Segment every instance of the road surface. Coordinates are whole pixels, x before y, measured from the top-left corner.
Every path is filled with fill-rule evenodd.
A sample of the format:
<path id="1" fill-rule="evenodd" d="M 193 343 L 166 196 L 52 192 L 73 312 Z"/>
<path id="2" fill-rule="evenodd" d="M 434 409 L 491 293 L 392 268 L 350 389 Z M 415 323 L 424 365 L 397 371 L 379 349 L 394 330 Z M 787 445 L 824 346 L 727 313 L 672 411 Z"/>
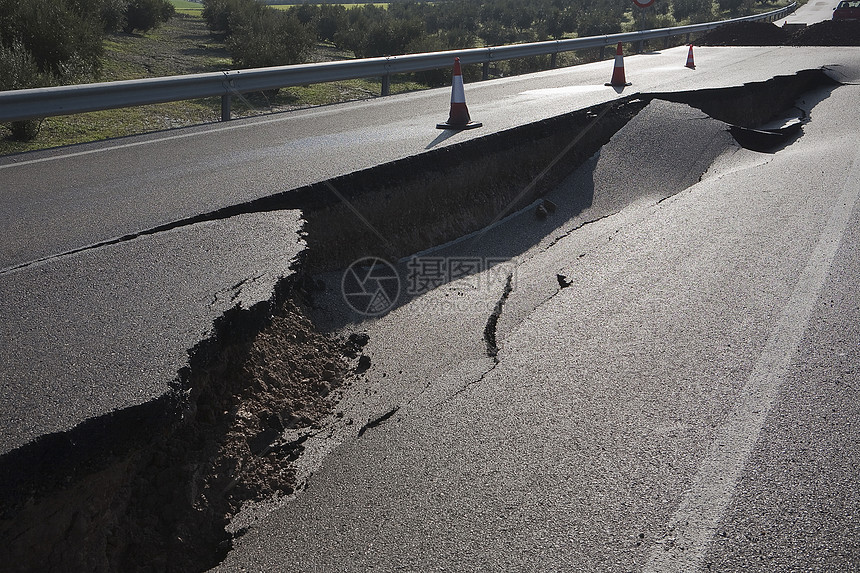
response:
<path id="1" fill-rule="evenodd" d="M 561 217 L 540 222 L 529 209 L 489 233 L 430 255 L 495 257 L 508 237 L 530 237 L 532 245 L 502 269 L 450 283 L 362 326 L 370 335 L 371 369 L 347 397 L 328 443 L 317 445 L 324 458 L 304 493 L 258 519 L 217 571 L 852 571 L 860 569 L 860 490 L 857 476 L 860 355 L 860 308 L 857 303 L 860 154 L 855 144 L 857 84 L 812 93 L 799 103 L 812 117 L 799 139 L 774 154 L 751 152 L 721 140 L 710 119 L 663 103 L 646 121 L 663 134 L 695 122 L 722 152 L 697 184 L 675 194 L 676 178 L 663 191 L 646 178 L 642 195 L 630 189 L 649 169 L 647 157 L 623 129 L 600 154 L 551 195 Z M 482 333 L 497 303 L 503 305 L 496 329 L 499 353 L 488 357 Z M 594 185 L 592 207 L 568 219 L 564 214 L 590 180 Z M 640 196 L 616 211 L 612 197 Z M 682 147 L 684 137 L 667 135 L 668 148 Z M 629 163 L 618 166 L 619 149 L 630 149 Z M 506 273 L 513 278 L 510 293 L 504 287 Z"/>
<path id="2" fill-rule="evenodd" d="M 0 208 L 0 271 L 82 247 L 309 184 L 468 139 L 472 139 L 639 92 L 678 91 L 735 86 L 839 63 L 854 57 L 856 49 L 765 47 L 743 48 L 696 48 L 696 71 L 685 68 L 687 49 L 683 47 L 625 58 L 626 76 L 634 84 L 619 93 L 604 86 L 612 74 L 612 61 L 466 85 L 466 98 L 472 117 L 483 122 L 484 128 L 457 133 L 436 130 L 435 124 L 447 117 L 451 89 L 438 89 L 120 140 L 0 158 L 4 200 Z"/>
<path id="3" fill-rule="evenodd" d="M 811 319 L 852 319 L 849 296 L 830 316 L 816 305 L 819 281 L 842 289 L 842 277 L 851 276 L 852 250 L 833 260 L 823 245 L 840 245 L 850 223 L 832 218 L 856 187 L 854 86 L 844 86 L 812 107 L 813 119 L 802 138 L 773 157 L 739 151 L 727 158 L 724 127 L 691 110 L 651 110 L 659 136 L 640 123 L 636 145 L 605 149 L 574 181 L 577 196 L 591 191 L 590 210 L 549 219 L 537 230 L 529 212 L 475 239 L 482 257 L 510 257 L 507 234 L 518 228 L 523 240 L 514 266 L 495 267 L 479 285 L 449 284 L 369 325 L 373 366 L 365 386 L 346 400 L 330 441 L 309 444 L 308 468 L 325 459 L 309 490 L 243 537 L 223 568 L 359 569 L 510 568 L 526 562 L 591 567 L 659 563 L 657 549 L 681 547 L 711 559 L 755 559 L 736 546 L 712 556 L 700 536 L 711 524 L 679 527 L 695 499 L 718 499 L 717 519 L 773 494 L 771 474 L 742 475 L 708 450 L 718 435 L 740 442 L 731 458 L 743 461 L 767 454 L 746 446 L 762 432 L 778 449 L 796 447 L 740 406 L 790 417 L 790 412 L 743 395 L 760 370 L 807 333 Z M 299 249 L 299 212 L 250 213 L 192 225 L 185 219 L 321 180 L 632 94 L 728 87 L 822 67 L 842 81 L 857 82 L 860 56 L 856 48 L 698 48 L 695 71 L 684 67 L 686 47 L 625 58 L 631 87 L 619 92 L 603 85 L 611 74 L 611 61 L 466 86 L 470 112 L 485 128 L 457 134 L 434 129 L 447 113 L 449 91 L 444 89 L 0 159 L 3 201 L 0 207 L 0 374 L 3 453 L 107 412 L 153 401 L 167 392 L 194 345 L 212 332 L 212 322 L 229 307 L 265 301 Z M 495 306 L 503 307 L 496 327 L 498 362 L 487 356 L 483 331 Z M 784 380 L 810 365 L 792 362 L 776 381 L 761 382 L 767 392 L 788 388 Z M 725 469 L 737 477 L 722 498 L 707 478 Z M 832 492 L 853 512 L 849 478 L 830 465 L 843 484 Z M 796 356 L 816 356 L 822 347 L 840 348 L 843 338 L 833 337 L 826 346 L 814 339 Z M 467 301 L 468 313 L 439 315 L 432 307 L 456 308 Z M 689 192 L 680 192 L 716 160 L 707 177 Z M 840 536 L 854 531 L 839 519 L 828 523 Z M 778 462 L 816 467 L 808 458 L 778 458 Z M 849 435 L 852 410 L 834 422 Z M 759 526 L 755 522 L 731 533 L 738 540 Z M 517 279 L 506 292 L 504 270 Z M 565 213 L 565 190 L 554 198 Z M 849 344 L 844 367 L 853 375 Z M 558 274 L 573 285 L 560 291 Z M 787 308 L 804 310 L 783 320 Z"/>
<path id="4" fill-rule="evenodd" d="M 611 61 L 470 85 L 466 94 L 473 117 L 485 123 L 482 129 L 458 133 L 436 130 L 435 124 L 447 111 L 449 90 L 436 90 L 120 140 L 0 158 L 4 200 L 0 207 L 0 315 L 4 318 L 0 336 L 0 385 L 4 390 L 0 439 L 5 452 L 43 434 L 71 428 L 88 417 L 156 399 L 169 389 L 192 346 L 209 332 L 209 324 L 227 305 L 219 294 L 262 275 L 270 286 L 285 270 L 296 251 L 296 216 L 290 215 L 283 235 L 261 234 L 232 218 L 219 225 L 229 231 L 201 243 L 194 236 L 198 228 L 181 223 L 187 218 L 421 152 L 437 146 L 481 136 L 641 91 L 675 91 L 732 86 L 828 65 L 837 78 L 851 73 L 859 55 L 855 48 L 701 48 L 696 51 L 697 70 L 686 69 L 686 48 L 678 48 L 626 58 L 627 76 L 634 85 L 623 90 L 606 87 Z M 157 233 L 109 244 L 170 223 L 178 225 L 172 234 Z M 213 265 L 224 270 L 223 280 L 209 282 L 207 271 L 190 271 L 188 265 L 207 270 Z M 254 215 L 269 225 L 281 225 L 275 215 Z M 259 300 L 265 299 L 264 289 L 257 290 Z M 160 253 L 157 244 L 169 242 Z"/>
<path id="5" fill-rule="evenodd" d="M 777 26 L 792 25 L 811 25 L 823 21 L 832 19 L 832 14 L 840 0 L 812 0 L 799 7 L 797 10 L 785 18 L 774 22 Z"/>

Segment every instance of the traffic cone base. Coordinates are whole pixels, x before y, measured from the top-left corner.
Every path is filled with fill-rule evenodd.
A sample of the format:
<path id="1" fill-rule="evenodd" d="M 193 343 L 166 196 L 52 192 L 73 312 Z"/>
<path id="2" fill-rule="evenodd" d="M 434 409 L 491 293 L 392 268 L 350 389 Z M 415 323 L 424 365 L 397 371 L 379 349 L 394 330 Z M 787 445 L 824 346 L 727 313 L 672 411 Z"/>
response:
<path id="1" fill-rule="evenodd" d="M 447 121 L 436 125 L 437 129 L 443 129 L 460 130 L 477 128 L 482 126 L 482 123 L 471 120 L 465 101 L 464 87 L 460 62 L 459 58 L 455 58 L 452 82 L 452 91 L 449 117 Z"/>
<path id="2" fill-rule="evenodd" d="M 474 121 L 470 121 L 465 124 L 453 124 L 446 122 L 437 124 L 435 128 L 439 129 L 465 130 L 477 128 L 483 126 L 483 123 Z"/>

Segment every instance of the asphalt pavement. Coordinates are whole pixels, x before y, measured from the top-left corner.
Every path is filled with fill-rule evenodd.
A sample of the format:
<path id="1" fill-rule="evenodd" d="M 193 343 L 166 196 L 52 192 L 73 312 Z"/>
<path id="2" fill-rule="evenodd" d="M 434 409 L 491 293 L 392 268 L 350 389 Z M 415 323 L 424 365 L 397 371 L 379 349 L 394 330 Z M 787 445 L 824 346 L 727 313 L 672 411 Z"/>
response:
<path id="1" fill-rule="evenodd" d="M 719 123 L 676 105 L 657 104 L 618 137 L 636 145 L 607 148 L 571 180 L 578 203 L 565 211 L 565 189 L 558 191 L 559 213 L 537 226 L 529 210 L 475 239 L 480 256 L 505 258 L 471 285 L 451 283 L 361 327 L 371 329 L 372 368 L 359 392 L 346 397 L 331 440 L 308 444 L 306 475 L 320 469 L 309 490 L 248 532 L 224 566 L 306 570 L 411 569 L 484 569 L 639 566 L 664 546 L 683 492 L 708 456 L 705 446 L 726 419 L 799 277 L 853 162 L 856 89 L 847 85 L 816 106 L 806 134 L 782 153 L 763 157 L 734 149 Z M 434 125 L 447 115 L 450 90 L 443 89 L 2 158 L 0 218 L 0 444 L 4 453 L 45 434 L 67 430 L 87 419 L 156 399 L 175 381 L 195 344 L 211 334 L 214 321 L 229 308 L 264 302 L 301 248 L 299 211 L 243 214 L 192 224 L 187 218 L 631 94 L 726 87 L 825 66 L 841 81 L 857 81 L 860 55 L 856 48 L 696 48 L 697 70 L 685 69 L 686 47 L 625 58 L 630 89 L 607 89 L 611 61 L 466 86 L 470 112 L 486 127 L 462 133 L 440 132 Z M 498 357 L 489 357 L 483 336 L 489 315 L 498 307 Z M 640 161 L 641 176 L 632 181 L 624 161 Z M 507 243 L 506 232 L 520 233 L 516 248 Z M 780 183 L 769 186 L 757 179 L 764 173 Z M 711 175 L 687 192 L 710 165 Z M 560 291 L 558 274 L 574 285 Z"/>
<path id="2" fill-rule="evenodd" d="M 767 47 L 696 48 L 696 71 L 685 67 L 687 49 L 682 47 L 625 58 L 627 80 L 634 84 L 623 90 L 604 87 L 613 70 L 609 61 L 466 85 L 466 98 L 472 117 L 484 123 L 484 128 L 457 133 L 435 129 L 435 125 L 448 116 L 450 88 L 417 92 L 111 141 L 0 158 L 0 171 L 4 200 L 0 205 L 0 270 L 246 202 L 466 140 L 474 139 L 639 92 L 678 91 L 732 86 L 856 60 L 856 49 Z"/>
<path id="3" fill-rule="evenodd" d="M 499 234 L 543 236 L 503 267 L 450 283 L 395 309 L 384 318 L 360 324 L 370 335 L 371 368 L 344 401 L 333 433 L 340 445 L 321 445 L 305 491 L 255 523 L 217 570 L 346 571 L 850 571 L 860 569 L 856 452 L 856 383 L 860 361 L 855 302 L 860 154 L 855 146 L 857 86 L 848 85 L 811 94 L 798 104 L 811 113 L 802 135 L 777 153 L 760 153 L 719 142 L 720 154 L 692 187 L 620 201 L 627 206 L 553 221 L 555 230 L 544 228 L 529 208 L 493 230 Z M 595 206 L 603 196 L 628 196 L 635 180 L 613 179 L 601 153 L 551 196 L 562 214 L 591 177 Z M 496 304 L 498 356 L 488 357 L 482 334 Z M 650 121 L 708 122 L 663 108 Z M 494 257 L 493 241 L 472 243 L 472 256 Z M 635 147 L 620 172 L 639 161 L 647 168 L 648 155 Z M 679 153 L 681 166 L 696 155 Z M 510 293 L 499 278 L 512 276 Z"/>
<path id="4" fill-rule="evenodd" d="M 43 435 L 68 430 L 87 419 L 154 400 L 166 394 L 189 362 L 189 353 L 197 343 L 212 335 L 214 321 L 235 305 L 247 309 L 259 302 L 270 300 L 277 280 L 291 274 L 290 264 L 304 246 L 299 239 L 300 212 L 290 211 L 238 216 L 224 220 L 201 223 L 53 259 L 0 275 L 0 387 L 4 388 L 0 408 L 0 453 L 5 453 Z"/>
<path id="5" fill-rule="evenodd" d="M 206 242 L 184 236 L 199 227 L 184 222 L 190 218 L 441 146 L 503 130 L 640 91 L 668 91 L 736 85 L 832 64 L 833 75 L 843 74 L 858 57 L 857 49 L 721 48 L 698 49 L 696 71 L 685 68 L 686 50 L 678 48 L 626 58 L 627 75 L 634 85 L 624 90 L 604 87 L 610 73 L 609 61 L 469 85 L 466 92 L 473 117 L 484 122 L 485 128 L 459 133 L 436 130 L 437 120 L 448 112 L 448 88 L 111 141 L 0 158 L 4 202 L 0 203 L 0 282 L 2 286 L 2 313 L 4 452 L 40 434 L 67 429 L 90 416 L 145 402 L 166 391 L 189 351 L 225 306 L 205 306 L 221 292 L 258 274 L 272 278 L 287 271 L 285 261 L 297 253 L 297 223 L 291 223 L 287 235 L 263 236 L 229 217 L 215 227 L 230 230 L 214 232 Z M 204 268 L 224 268 L 227 277 L 195 281 L 171 256 Z M 196 299 L 156 319 L 170 291 L 196 292 Z M 136 248 L 173 238 L 158 257 Z M 246 262 L 275 259 L 279 265 L 250 267 Z M 175 233 L 156 232 L 160 227 L 176 225 Z"/>
<path id="6" fill-rule="evenodd" d="M 831 20 L 833 11 L 839 3 L 840 0 L 816 0 L 806 3 L 801 6 L 794 12 L 785 18 L 774 22 L 776 26 L 783 26 L 787 24 L 790 26 L 803 26 L 810 25 L 827 20 Z"/>

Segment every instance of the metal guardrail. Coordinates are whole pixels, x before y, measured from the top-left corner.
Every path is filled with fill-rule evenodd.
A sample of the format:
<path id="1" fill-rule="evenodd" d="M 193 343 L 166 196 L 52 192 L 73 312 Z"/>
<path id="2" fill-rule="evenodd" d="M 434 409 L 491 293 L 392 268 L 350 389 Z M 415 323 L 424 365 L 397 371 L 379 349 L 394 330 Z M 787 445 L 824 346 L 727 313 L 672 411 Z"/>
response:
<path id="1" fill-rule="evenodd" d="M 688 34 L 700 33 L 731 23 L 757 20 L 774 21 L 792 12 L 797 7 L 795 2 L 787 7 L 762 14 L 722 21 L 659 29 L 581 38 L 492 47 L 352 60 L 218 72 L 111 82 L 16 90 L 0 92 L 0 122 L 7 122 L 109 109 L 217 96 L 221 96 L 222 120 L 230 120 L 231 97 L 239 94 L 287 87 L 371 77 L 382 77 L 382 95 L 388 95 L 391 75 L 450 67 L 455 56 L 464 64 L 483 64 L 484 80 L 488 77 L 489 66 L 492 62 L 539 55 L 551 55 L 553 66 L 557 54 L 581 49 L 602 48 L 619 43 L 638 43 L 641 48 L 645 41 L 665 38 L 667 46 L 669 37 Z"/>

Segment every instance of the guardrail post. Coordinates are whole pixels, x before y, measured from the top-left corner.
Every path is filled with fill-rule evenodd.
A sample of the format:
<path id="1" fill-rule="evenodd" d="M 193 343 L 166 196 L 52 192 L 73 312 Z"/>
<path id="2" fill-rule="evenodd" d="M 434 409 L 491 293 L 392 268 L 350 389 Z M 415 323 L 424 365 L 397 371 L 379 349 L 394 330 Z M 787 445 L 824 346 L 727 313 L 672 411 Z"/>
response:
<path id="1" fill-rule="evenodd" d="M 382 82 L 381 95 L 386 96 L 390 95 L 390 74 L 386 74 L 382 76 Z"/>
<path id="2" fill-rule="evenodd" d="M 486 81 L 487 80 L 489 79 L 489 68 L 490 64 L 489 61 L 487 61 L 482 63 L 482 80 Z"/>
<path id="3" fill-rule="evenodd" d="M 599 55 L 599 59 L 602 60 L 605 58 L 605 50 L 606 46 L 601 46 L 600 49 Z"/>
<path id="4" fill-rule="evenodd" d="M 645 41 L 643 40 L 639 40 L 637 47 L 637 53 L 641 53 L 640 54 L 644 52 L 644 47 Z"/>
<path id="5" fill-rule="evenodd" d="M 687 33 L 686 38 L 686 43 L 688 46 L 691 42 L 691 33 Z"/>
<path id="6" fill-rule="evenodd" d="M 670 37 L 667 35 L 664 39 L 664 49 L 668 49 L 670 41 Z"/>
<path id="7" fill-rule="evenodd" d="M 551 54 L 551 58 L 550 67 L 554 69 L 557 65 L 557 58 L 558 54 L 559 53 L 555 52 Z"/>
<path id="8" fill-rule="evenodd" d="M 221 96 L 221 121 L 229 121 L 231 118 L 231 97 L 228 93 Z"/>

